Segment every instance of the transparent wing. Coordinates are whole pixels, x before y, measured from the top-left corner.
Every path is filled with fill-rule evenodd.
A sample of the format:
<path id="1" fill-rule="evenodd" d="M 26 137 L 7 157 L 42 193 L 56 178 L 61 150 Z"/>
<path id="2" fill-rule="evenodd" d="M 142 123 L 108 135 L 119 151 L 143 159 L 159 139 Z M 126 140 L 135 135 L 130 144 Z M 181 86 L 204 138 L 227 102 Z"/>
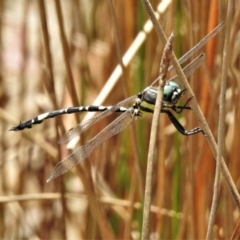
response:
<path id="1" fill-rule="evenodd" d="M 179 62 L 179 64 L 181 64 L 183 63 L 191 57 L 195 53 L 207 43 L 215 36 L 218 34 L 225 25 L 225 24 L 226 23 L 222 22 L 208 34 L 202 39 L 192 48 L 178 60 Z M 169 72 L 173 67 L 172 65 L 169 69 Z"/>
<path id="2" fill-rule="evenodd" d="M 105 111 L 93 118 L 87 120 L 79 124 L 75 127 L 71 129 L 66 133 L 65 133 L 59 141 L 58 143 L 61 144 L 65 143 L 70 141 L 76 137 L 78 137 L 80 134 L 88 129 L 97 122 L 106 117 L 114 112 L 120 107 L 128 104 L 134 101 L 137 97 L 136 95 L 133 96 L 128 98 L 120 102 L 116 105 L 114 106 L 110 109 Z M 125 108 L 125 111 L 127 111 L 127 108 Z"/>
<path id="3" fill-rule="evenodd" d="M 111 137 L 117 134 L 127 127 L 132 121 L 133 119 L 132 108 L 129 109 L 129 110 L 124 113 L 116 119 L 109 125 L 105 128 L 97 135 L 92 139 L 90 140 L 84 145 L 79 148 L 70 155 L 68 157 L 57 164 L 49 176 L 47 180 L 47 182 L 63 174 L 81 162 L 90 155 L 94 148 L 98 147 L 97 146 Z"/>
<path id="4" fill-rule="evenodd" d="M 205 59 L 205 54 L 201 54 L 196 58 L 183 69 L 184 73 L 187 78 L 191 76 L 202 63 Z M 175 75 L 175 76 L 168 80 L 169 81 L 178 81 L 178 75 Z"/>
<path id="5" fill-rule="evenodd" d="M 215 36 L 219 33 L 224 26 L 226 24 L 223 22 L 221 23 L 207 35 L 202 39 L 191 49 L 178 60 L 179 64 L 181 64 L 188 60 L 189 58 L 208 42 Z M 158 77 L 151 85 L 151 86 L 155 84 L 159 79 Z M 169 71 L 174 67 L 172 66 L 167 70 Z"/>
<path id="6" fill-rule="evenodd" d="M 205 54 L 201 54 L 196 58 L 183 69 L 184 73 L 187 78 L 191 76 L 194 72 L 202 63 L 205 59 Z M 168 80 L 169 81 L 174 81 L 180 83 L 178 80 L 178 75 L 175 75 L 175 76 Z M 155 80 L 151 85 L 151 86 L 155 84 L 159 79 L 159 78 Z"/>

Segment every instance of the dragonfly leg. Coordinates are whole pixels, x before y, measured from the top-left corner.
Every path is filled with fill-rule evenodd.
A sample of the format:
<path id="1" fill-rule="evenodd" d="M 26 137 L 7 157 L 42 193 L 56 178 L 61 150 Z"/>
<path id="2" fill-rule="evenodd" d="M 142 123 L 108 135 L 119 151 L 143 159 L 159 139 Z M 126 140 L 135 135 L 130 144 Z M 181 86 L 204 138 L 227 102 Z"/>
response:
<path id="1" fill-rule="evenodd" d="M 180 123 L 169 110 L 163 109 L 161 111 L 162 113 L 166 113 L 173 124 L 178 131 L 182 134 L 186 136 L 192 135 L 197 133 L 202 132 L 204 136 L 205 135 L 206 135 L 202 129 L 198 127 L 194 128 L 195 129 L 189 130 L 189 131 L 184 128 Z"/>
<path id="2" fill-rule="evenodd" d="M 194 98 L 193 97 L 193 96 L 189 98 L 184 105 L 184 106 L 175 106 L 175 105 L 168 108 L 170 108 L 174 111 L 179 114 L 185 109 L 188 110 L 192 110 L 192 108 L 190 107 L 185 106 Z"/>

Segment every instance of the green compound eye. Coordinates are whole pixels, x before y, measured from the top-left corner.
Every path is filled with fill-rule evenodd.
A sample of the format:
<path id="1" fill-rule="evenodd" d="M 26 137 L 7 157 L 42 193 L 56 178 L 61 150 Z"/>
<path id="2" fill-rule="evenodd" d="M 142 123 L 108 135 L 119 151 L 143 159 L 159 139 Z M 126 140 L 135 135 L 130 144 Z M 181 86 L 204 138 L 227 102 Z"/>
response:
<path id="1" fill-rule="evenodd" d="M 181 96 L 181 89 L 180 89 L 178 84 L 176 82 L 170 81 L 169 82 L 168 81 L 164 87 L 163 98 L 163 100 L 166 102 L 175 104 L 180 98 Z"/>
<path id="2" fill-rule="evenodd" d="M 173 81 L 168 81 L 165 86 L 171 86 L 173 88 L 179 88 L 180 89 L 179 85 L 175 82 Z"/>

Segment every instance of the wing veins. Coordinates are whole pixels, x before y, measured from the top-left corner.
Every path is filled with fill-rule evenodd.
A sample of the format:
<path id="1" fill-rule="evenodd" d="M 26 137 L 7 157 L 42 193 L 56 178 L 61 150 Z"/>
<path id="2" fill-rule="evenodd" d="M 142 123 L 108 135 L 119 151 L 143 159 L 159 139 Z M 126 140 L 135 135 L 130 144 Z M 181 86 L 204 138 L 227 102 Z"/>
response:
<path id="1" fill-rule="evenodd" d="M 103 142 L 122 131 L 131 123 L 133 119 L 133 115 L 131 110 L 132 108 L 129 109 L 129 110 L 124 113 L 116 119 L 110 124 L 106 127 L 98 134 L 84 145 L 79 148 L 63 160 L 56 165 L 47 180 L 47 182 L 63 174 L 81 162 L 90 155 L 93 150 L 94 149 Z"/>

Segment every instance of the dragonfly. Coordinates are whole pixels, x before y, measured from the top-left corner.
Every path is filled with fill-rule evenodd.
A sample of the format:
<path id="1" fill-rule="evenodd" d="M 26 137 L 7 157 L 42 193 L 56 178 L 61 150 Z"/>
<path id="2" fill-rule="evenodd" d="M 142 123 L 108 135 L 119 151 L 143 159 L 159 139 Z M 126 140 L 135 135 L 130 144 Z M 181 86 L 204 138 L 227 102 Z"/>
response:
<path id="1" fill-rule="evenodd" d="M 154 86 L 159 79 L 158 77 L 152 84 L 136 95 L 132 96 L 113 106 L 94 106 L 96 105 L 71 107 L 44 113 L 24 122 L 20 122 L 17 126 L 12 127 L 9 131 L 18 131 L 23 130 L 26 128 L 32 128 L 33 125 L 42 123 L 46 119 L 55 117 L 60 115 L 81 112 L 101 112 L 100 114 L 79 124 L 75 127 L 71 129 L 60 139 L 59 144 L 67 143 L 88 129 L 102 119 L 113 113 L 122 113 L 114 121 L 107 126 L 98 134 L 57 164 L 52 171 L 47 179 L 47 182 L 60 176 L 80 163 L 89 156 L 96 147 L 111 137 L 122 131 L 130 125 L 134 118 L 142 116 L 143 112 L 153 113 L 157 95 L 157 90 Z M 173 112 L 179 114 L 184 110 L 193 110 L 187 105 L 193 97 L 190 97 L 182 107 L 176 105 L 186 92 L 186 89 L 181 90 L 178 83 L 178 76 L 174 76 L 166 82 L 163 91 L 163 96 L 161 109 L 161 113 L 165 113 L 178 131 L 185 136 L 189 136 L 201 132 L 205 135 L 204 131 L 200 127 L 196 127 L 190 130 L 186 130 L 173 114 Z M 187 53 L 179 59 L 179 63 L 183 63 L 199 49 L 218 33 L 222 28 L 224 24 L 221 23 Z M 194 72 L 201 64 L 205 58 L 205 54 L 201 54 L 182 70 L 188 79 Z M 169 71 L 172 70 L 170 66 Z"/>

